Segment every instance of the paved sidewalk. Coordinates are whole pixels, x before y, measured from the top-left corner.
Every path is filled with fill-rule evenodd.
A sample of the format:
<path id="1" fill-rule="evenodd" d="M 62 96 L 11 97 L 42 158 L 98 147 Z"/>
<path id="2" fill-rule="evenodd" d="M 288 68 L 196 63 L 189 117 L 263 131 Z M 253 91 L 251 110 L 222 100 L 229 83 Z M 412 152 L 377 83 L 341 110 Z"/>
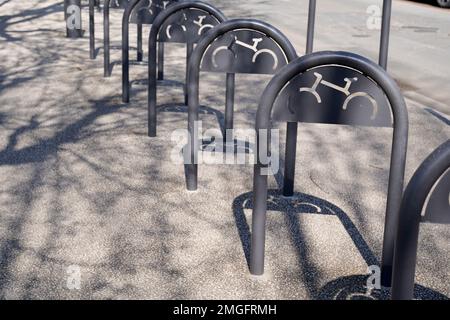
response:
<path id="1" fill-rule="evenodd" d="M 88 37 L 77 40 L 66 39 L 60 2 L 46 0 L 0 1 L 0 298 L 17 299 L 330 299 L 364 296 L 367 266 L 380 263 L 390 146 L 392 130 L 302 124 L 299 131 L 296 196 L 292 201 L 282 200 L 275 191 L 271 193 L 272 210 L 268 214 L 266 273 L 263 277 L 250 277 L 247 265 L 252 179 L 252 166 L 200 165 L 199 190 L 193 193 L 185 190 L 184 168 L 169 161 L 175 143 L 170 140 L 171 131 L 187 127 L 187 113 L 161 108 L 157 138 L 147 138 L 146 87 L 133 85 L 131 104 L 121 104 L 121 68 L 116 64 L 111 78 L 103 78 L 102 50 L 96 60 L 89 60 Z M 450 230 L 444 226 L 424 225 L 421 232 L 417 278 L 419 296 L 424 299 L 450 297 L 450 274 L 448 269 Z M 450 137 L 450 127 L 445 117 L 428 112 L 424 104 L 407 98 L 410 120 L 410 141 L 406 176 L 408 180 L 418 166 L 432 150 Z M 258 97 L 270 77 L 237 76 L 236 127 L 253 128 Z M 206 75 L 202 78 L 201 103 L 224 112 L 224 75 Z M 166 78 L 182 80 L 184 75 L 184 49 L 178 46 L 168 46 Z M 241 1 L 213 1 L 230 17 L 246 16 L 266 18 Z M 162 89 L 157 92 L 160 104 L 183 102 L 182 89 Z M 113 45 L 120 44 L 120 14 L 113 11 L 111 32 Z M 81 290 L 68 290 L 72 267 L 81 268 Z M 132 66 L 131 79 L 145 79 L 147 71 L 144 66 Z M 204 128 L 218 128 L 217 117 L 204 114 Z M 102 46 L 102 15 L 97 14 L 97 45 Z M 298 204 L 305 201 L 319 206 L 321 212 Z M 120 51 L 112 50 L 112 61 L 120 61 Z M 274 191 L 279 186 L 272 177 L 269 184 Z M 290 37 L 296 31 L 282 28 Z M 252 0 L 262 7 L 266 1 Z M 301 52 L 298 39 L 294 38 L 297 49 Z M 88 26 L 85 10 L 83 25 Z M 373 298 L 384 298 L 375 291 Z"/>

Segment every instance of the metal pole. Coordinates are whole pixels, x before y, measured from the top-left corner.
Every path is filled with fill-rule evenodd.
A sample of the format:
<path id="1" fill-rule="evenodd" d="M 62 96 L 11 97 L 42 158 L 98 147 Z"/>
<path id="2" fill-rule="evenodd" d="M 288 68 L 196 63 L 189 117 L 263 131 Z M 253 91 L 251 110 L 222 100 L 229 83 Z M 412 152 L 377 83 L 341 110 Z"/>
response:
<path id="1" fill-rule="evenodd" d="M 137 26 L 137 61 L 141 62 L 142 60 L 143 62 L 143 40 L 142 42 L 143 25 L 140 23 L 138 23 Z"/>
<path id="2" fill-rule="evenodd" d="M 93 0 L 89 0 L 89 23 L 90 43 L 90 59 L 95 59 L 95 1 Z"/>
<path id="3" fill-rule="evenodd" d="M 254 174 L 253 197 L 254 204 L 252 216 L 251 248 L 250 261 L 250 271 L 252 275 L 262 275 L 264 272 L 265 244 L 265 231 L 266 219 L 267 205 L 268 187 L 267 176 L 261 174 L 262 166 L 259 162 L 254 168 Z M 258 146 L 261 146 L 258 141 Z"/>
<path id="4" fill-rule="evenodd" d="M 315 29 L 316 8 L 316 0 L 310 0 L 309 5 L 308 23 L 307 34 L 306 54 L 309 54 L 313 52 L 314 37 Z"/>
<path id="5" fill-rule="evenodd" d="M 128 103 L 130 98 L 129 69 L 129 19 L 133 10 L 138 4 L 140 0 L 132 0 L 128 5 L 124 13 L 122 21 L 122 100 L 124 103 Z"/>
<path id="6" fill-rule="evenodd" d="M 295 172 L 296 168 L 295 164 L 296 160 L 298 132 L 298 122 L 289 122 L 287 125 L 286 148 L 285 159 L 285 167 L 283 189 L 283 195 L 287 197 L 291 197 L 294 193 L 295 177 Z M 314 36 L 315 27 L 316 5 L 316 0 L 310 0 L 309 5 L 308 22 L 307 33 L 306 54 L 309 54 L 313 52 Z"/>
<path id="7" fill-rule="evenodd" d="M 381 32 L 380 46 L 379 61 L 379 65 L 385 69 L 387 69 L 388 59 L 389 44 L 390 32 L 391 17 L 392 7 L 392 0 L 384 0 L 383 5 L 382 27 Z"/>
<path id="8" fill-rule="evenodd" d="M 110 64 L 110 25 L 109 20 L 110 0 L 105 0 L 104 5 L 104 24 L 103 22 L 104 30 L 104 76 L 106 77 L 110 77 L 111 75 Z"/>
<path id="9" fill-rule="evenodd" d="M 233 116 L 234 118 L 234 112 L 235 90 L 235 74 L 233 73 L 227 73 L 226 76 L 226 92 L 225 119 L 225 128 L 224 137 L 226 137 L 226 133 L 227 129 L 233 129 L 234 125 Z"/>
<path id="10" fill-rule="evenodd" d="M 164 44 L 163 42 L 159 42 L 158 45 L 158 69 L 157 67 L 158 75 L 158 80 L 163 80 L 164 78 Z"/>
<path id="11" fill-rule="evenodd" d="M 188 70 L 189 60 L 193 51 L 194 47 L 194 44 L 192 43 L 187 43 L 186 46 L 186 81 L 184 86 L 185 98 L 185 105 L 188 105 Z"/>

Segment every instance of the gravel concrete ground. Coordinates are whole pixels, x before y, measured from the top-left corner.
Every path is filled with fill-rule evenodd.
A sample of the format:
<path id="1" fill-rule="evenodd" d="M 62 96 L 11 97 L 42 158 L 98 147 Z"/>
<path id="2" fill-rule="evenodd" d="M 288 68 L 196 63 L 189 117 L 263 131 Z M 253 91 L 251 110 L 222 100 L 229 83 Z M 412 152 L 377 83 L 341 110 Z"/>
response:
<path id="1" fill-rule="evenodd" d="M 101 47 L 96 60 L 88 60 L 88 38 L 73 40 L 65 38 L 61 1 L 40 0 L 18 1 L 0 0 L 0 297 L 7 299 L 299 299 L 386 298 L 385 293 L 366 291 L 367 266 L 380 263 L 391 134 L 391 129 L 374 129 L 302 124 L 299 131 L 296 194 L 291 200 L 281 198 L 277 192 L 279 179 L 270 178 L 271 191 L 267 233 L 266 274 L 262 277 L 250 277 L 247 264 L 251 210 L 252 166 L 201 165 L 198 192 L 186 192 L 183 166 L 169 161 L 175 143 L 170 140 L 171 131 L 186 127 L 187 116 L 183 109 L 161 108 L 158 137 L 151 139 L 146 136 L 146 91 L 144 86 L 133 85 L 131 104 L 121 104 L 120 66 L 116 65 L 111 78 L 103 78 Z M 417 278 L 417 298 L 444 298 L 450 297 L 450 274 L 448 269 L 450 230 L 444 226 L 424 225 L 421 232 Z M 425 157 L 440 144 L 450 138 L 449 120 L 442 114 L 438 117 L 428 111 L 424 104 L 407 98 L 410 121 L 410 139 L 406 176 L 408 180 Z M 259 96 L 270 77 L 237 76 L 236 128 L 252 128 Z M 223 75 L 206 75 L 202 78 L 201 103 L 223 112 Z M 263 9 L 266 1 L 216 1 L 211 0 L 229 16 L 265 18 L 263 14 L 253 11 L 250 2 Z M 183 47 L 168 46 L 166 77 L 172 79 L 184 79 Z M 183 102 L 182 89 L 160 88 L 158 99 L 161 104 Z M 120 45 L 120 13 L 116 11 L 111 16 L 113 45 Z M 218 128 L 218 118 L 214 115 L 202 115 L 204 128 Z M 146 67 L 132 66 L 131 79 L 146 79 Z M 71 288 L 72 270 L 81 272 L 80 289 Z M 120 61 L 120 51 L 113 50 L 112 61 Z M 295 34 L 295 29 L 281 28 L 288 35 Z M 101 30 L 102 20 L 98 12 L 97 30 Z M 315 204 L 320 210 L 305 206 L 304 202 Z M 102 33 L 97 31 L 97 43 L 101 45 Z M 295 39 L 296 48 L 302 53 L 300 41 Z"/>

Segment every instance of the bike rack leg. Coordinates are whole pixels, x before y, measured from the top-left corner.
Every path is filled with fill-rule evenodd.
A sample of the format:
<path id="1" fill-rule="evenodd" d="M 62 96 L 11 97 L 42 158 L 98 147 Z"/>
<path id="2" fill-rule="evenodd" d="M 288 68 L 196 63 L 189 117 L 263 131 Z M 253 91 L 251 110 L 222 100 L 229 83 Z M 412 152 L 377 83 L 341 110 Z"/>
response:
<path id="1" fill-rule="evenodd" d="M 129 25 L 127 21 L 125 24 L 124 22 L 122 29 L 123 29 L 122 38 L 123 39 L 122 44 L 122 100 L 125 104 L 129 102 L 129 61 Z"/>
<path id="2" fill-rule="evenodd" d="M 188 105 L 188 67 L 190 58 L 194 48 L 194 44 L 192 43 L 187 43 L 186 50 L 186 78 L 184 87 L 185 101 L 185 105 Z"/>
<path id="3" fill-rule="evenodd" d="M 385 69 L 387 69 L 388 59 L 389 44 L 390 32 L 391 17 L 392 9 L 392 0 L 384 0 L 383 5 L 383 13 L 381 35 L 380 46 L 379 61 L 379 65 Z"/>
<path id="4" fill-rule="evenodd" d="M 385 220 L 383 240 L 381 270 L 381 286 L 390 288 L 392 280 L 392 273 L 396 236 L 399 227 L 401 203 L 404 191 L 404 178 L 406 158 L 407 142 L 408 129 L 407 124 L 407 115 L 403 121 L 399 120 L 400 124 L 394 130 L 391 158 L 387 199 Z"/>
<path id="5" fill-rule="evenodd" d="M 159 42 L 158 45 L 158 80 L 163 80 L 164 78 L 164 44 L 163 42 Z"/>
<path id="6" fill-rule="evenodd" d="M 306 54 L 309 54 L 313 52 L 314 36 L 315 28 L 316 8 L 316 0 L 310 0 L 309 5 L 308 23 L 307 32 Z"/>
<path id="7" fill-rule="evenodd" d="M 298 123 L 288 123 L 287 126 L 286 149 L 285 158 L 285 167 L 283 189 L 283 196 L 290 197 L 294 195 L 295 168 L 297 145 Z M 313 52 L 314 36 L 315 28 L 316 6 L 316 0 L 310 0 L 309 5 L 308 24 L 307 31 L 307 35 L 306 54 L 309 54 Z"/>
<path id="8" fill-rule="evenodd" d="M 188 119 L 189 142 L 187 147 L 188 149 L 186 153 L 189 158 L 185 159 L 186 167 L 187 190 L 192 191 L 197 190 L 198 186 L 198 164 L 197 160 L 198 154 L 198 144 L 199 134 L 197 125 L 198 121 L 198 112 L 189 112 Z"/>
<path id="9" fill-rule="evenodd" d="M 90 43 L 90 59 L 95 59 L 95 9 L 95 1 L 93 0 L 89 0 L 89 23 Z"/>
<path id="10" fill-rule="evenodd" d="M 143 62 L 143 43 L 142 38 L 143 28 L 142 24 L 138 23 L 137 26 L 137 61 L 141 62 L 142 60 Z"/>
<path id="11" fill-rule="evenodd" d="M 230 130 L 234 128 L 234 112 L 235 90 L 235 74 L 233 73 L 227 73 L 226 78 L 226 94 L 225 117 L 225 128 L 224 137 L 227 137 L 226 133 L 229 128 Z"/>
<path id="12" fill-rule="evenodd" d="M 110 33 L 109 12 L 109 2 L 105 0 L 104 13 L 104 21 L 103 25 L 104 29 L 104 77 L 109 77 L 111 76 L 110 65 Z"/>
<path id="13" fill-rule="evenodd" d="M 294 192 L 295 169 L 296 155 L 297 146 L 298 122 L 289 122 L 287 125 L 286 150 L 285 155 L 285 167 L 284 178 L 283 195 L 287 197 L 293 196 Z"/>
<path id="14" fill-rule="evenodd" d="M 158 42 L 150 39 L 148 47 L 148 137 L 156 137 L 157 133 L 157 58 L 156 54 L 157 52 Z"/>
<path id="15" fill-rule="evenodd" d="M 420 213 L 418 214 L 407 214 L 410 212 L 405 212 L 401 214 L 401 218 L 398 229 L 396 241 L 395 256 L 393 268 L 393 273 L 391 299 L 396 300 L 413 300 L 414 294 L 415 273 L 417 257 L 418 242 L 421 217 Z"/>
<path id="16" fill-rule="evenodd" d="M 265 238 L 266 217 L 267 205 L 267 193 L 268 195 L 267 186 L 267 176 L 261 174 L 262 167 L 258 164 L 254 167 L 254 183 L 253 188 L 254 206 L 252 216 L 251 244 L 250 263 L 250 272 L 254 275 L 262 275 L 264 272 Z"/>

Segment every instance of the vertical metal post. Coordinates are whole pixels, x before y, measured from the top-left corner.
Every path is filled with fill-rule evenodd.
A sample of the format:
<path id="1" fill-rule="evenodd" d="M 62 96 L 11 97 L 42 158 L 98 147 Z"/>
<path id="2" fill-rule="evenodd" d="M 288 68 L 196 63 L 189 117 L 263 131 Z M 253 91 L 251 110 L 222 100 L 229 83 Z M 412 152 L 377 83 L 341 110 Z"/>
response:
<path id="1" fill-rule="evenodd" d="M 135 2 L 130 2 L 124 13 L 123 17 L 122 26 L 122 100 L 125 104 L 129 102 L 129 89 L 130 91 L 129 84 L 129 17 L 131 13 L 133 5 L 135 6 L 138 2 L 138 0 L 133 1 Z"/>
<path id="2" fill-rule="evenodd" d="M 157 51 L 158 49 L 158 69 L 157 67 L 158 75 L 158 80 L 163 80 L 164 78 L 164 43 L 159 41 Z"/>
<path id="3" fill-rule="evenodd" d="M 296 160 L 298 132 L 298 122 L 289 122 L 287 125 L 286 148 L 285 157 L 285 167 L 283 189 L 283 195 L 287 197 L 291 197 L 294 193 L 295 177 L 295 172 L 296 168 L 295 164 Z M 313 52 L 314 36 L 315 27 L 316 5 L 316 0 L 310 0 L 309 5 L 308 22 L 307 33 L 306 54 L 309 54 Z"/>
<path id="4" fill-rule="evenodd" d="M 235 74 L 233 73 L 227 73 L 226 76 L 226 90 L 225 113 L 225 128 L 224 137 L 227 137 L 226 133 L 227 129 L 233 129 L 234 127 L 234 120 L 233 122 L 234 112 L 235 90 Z"/>
<path id="5" fill-rule="evenodd" d="M 259 162 L 254 168 L 253 200 L 254 204 L 252 216 L 252 221 L 250 267 L 251 274 L 256 275 L 262 275 L 264 272 L 265 244 L 265 230 L 267 206 L 268 187 L 267 176 L 261 174 L 262 166 Z M 258 141 L 257 146 L 261 145 Z M 259 133 L 257 133 L 259 139 Z"/>
<path id="6" fill-rule="evenodd" d="M 389 46 L 390 32 L 391 17 L 392 7 L 392 0 L 384 0 L 383 5 L 382 25 L 380 42 L 379 65 L 385 69 L 387 69 L 388 59 Z"/>
<path id="7" fill-rule="evenodd" d="M 193 51 L 194 47 L 194 44 L 189 42 L 186 45 L 186 76 L 184 88 L 185 98 L 185 105 L 188 105 L 188 70 L 189 60 Z"/>
<path id="8" fill-rule="evenodd" d="M 81 0 L 64 0 L 64 14 L 66 25 L 66 36 L 69 38 L 80 38 L 83 36 L 82 25 L 81 4 Z"/>
<path id="9" fill-rule="evenodd" d="M 141 62 L 142 60 L 143 62 L 143 40 L 142 42 L 143 25 L 140 23 L 138 23 L 137 26 L 137 61 Z"/>
<path id="10" fill-rule="evenodd" d="M 411 214 L 408 212 L 402 212 L 401 218 L 399 222 L 396 241 L 395 256 L 395 261 L 393 270 L 394 274 L 391 296 L 392 300 L 413 300 L 414 294 L 414 283 L 416 266 L 418 243 L 420 223 L 421 217 L 420 212 L 416 214 Z"/>
<path id="11" fill-rule="evenodd" d="M 95 59 L 95 1 L 93 0 L 89 0 L 89 23 L 90 43 L 90 59 Z"/>
<path id="12" fill-rule="evenodd" d="M 390 201 L 389 196 L 397 198 L 398 197 L 402 198 L 402 194 L 398 195 L 394 195 L 388 194 L 388 202 L 386 214 L 386 219 L 383 243 L 381 270 L 381 283 L 383 287 L 391 287 L 392 281 L 392 274 L 394 254 L 395 244 L 395 235 L 397 231 L 395 228 L 399 223 L 392 218 L 400 216 L 394 212 L 396 209 L 391 205 L 392 201 Z M 387 71 L 388 58 L 389 50 L 390 30 L 392 7 L 392 0 L 383 0 L 382 19 L 382 24 L 380 40 L 379 65 Z"/>
<path id="13" fill-rule="evenodd" d="M 309 54 L 313 52 L 314 37 L 315 29 L 316 8 L 316 0 L 310 0 L 309 5 L 308 23 L 307 34 L 306 54 Z"/>
<path id="14" fill-rule="evenodd" d="M 103 22 L 104 30 L 104 77 L 110 77 L 111 75 L 110 64 L 110 27 L 109 20 L 110 0 L 105 0 L 104 5 L 104 24 Z"/>

